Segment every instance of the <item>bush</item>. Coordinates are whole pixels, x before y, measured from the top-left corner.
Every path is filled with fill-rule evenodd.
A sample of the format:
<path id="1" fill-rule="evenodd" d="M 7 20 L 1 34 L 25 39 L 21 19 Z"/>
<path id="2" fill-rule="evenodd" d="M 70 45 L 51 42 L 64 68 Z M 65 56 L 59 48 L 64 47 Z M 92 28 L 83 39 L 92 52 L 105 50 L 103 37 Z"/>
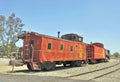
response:
<path id="1" fill-rule="evenodd" d="M 117 52 L 116 51 L 113 55 L 115 56 L 113 57 L 117 57 L 115 58 L 120 57 L 120 54 Z"/>

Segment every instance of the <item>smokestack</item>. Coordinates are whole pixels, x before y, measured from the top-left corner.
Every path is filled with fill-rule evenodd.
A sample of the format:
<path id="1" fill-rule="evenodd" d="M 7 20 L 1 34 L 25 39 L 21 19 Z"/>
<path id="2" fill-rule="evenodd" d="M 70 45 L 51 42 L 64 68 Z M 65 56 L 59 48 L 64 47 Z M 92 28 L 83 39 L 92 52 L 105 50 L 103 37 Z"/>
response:
<path id="1" fill-rule="evenodd" d="M 58 31 L 58 39 L 60 36 L 60 31 Z"/>

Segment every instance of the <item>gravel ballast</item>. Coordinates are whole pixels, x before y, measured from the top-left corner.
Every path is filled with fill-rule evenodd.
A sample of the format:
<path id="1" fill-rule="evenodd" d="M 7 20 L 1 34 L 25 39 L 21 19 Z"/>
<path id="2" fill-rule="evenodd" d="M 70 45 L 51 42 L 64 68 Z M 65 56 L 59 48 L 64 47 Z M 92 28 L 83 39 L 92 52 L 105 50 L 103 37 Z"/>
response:
<path id="1" fill-rule="evenodd" d="M 82 80 L 84 81 L 90 78 L 91 77 L 84 76 L 86 77 L 80 78 L 81 77 L 70 78 L 66 78 L 66 77 L 78 74 L 84 73 L 90 71 L 92 71 L 98 69 L 104 68 L 110 66 L 111 66 L 120 62 L 119 60 L 110 60 L 110 62 L 96 64 L 92 65 L 88 65 L 81 67 L 69 67 L 57 66 L 55 70 L 47 71 L 37 71 L 29 72 L 26 66 L 25 65 L 20 67 L 15 67 L 14 72 L 15 73 L 10 73 L 11 71 L 11 66 L 9 66 L 7 67 L 6 65 L 6 69 L 3 69 L 1 70 L 2 67 L 0 67 L 0 71 L 1 73 L 16 75 L 34 76 L 45 77 L 54 77 L 63 78 L 77 80 Z M 111 75 L 106 75 L 105 77 L 97 78 L 99 79 L 94 79 L 94 81 L 101 82 L 108 82 L 112 79 L 113 81 L 110 82 L 113 82 L 120 82 L 117 80 L 120 80 L 120 77 L 119 76 L 115 76 L 119 74 L 120 74 L 120 71 L 116 72 Z M 91 81 L 93 82 L 93 80 Z"/>

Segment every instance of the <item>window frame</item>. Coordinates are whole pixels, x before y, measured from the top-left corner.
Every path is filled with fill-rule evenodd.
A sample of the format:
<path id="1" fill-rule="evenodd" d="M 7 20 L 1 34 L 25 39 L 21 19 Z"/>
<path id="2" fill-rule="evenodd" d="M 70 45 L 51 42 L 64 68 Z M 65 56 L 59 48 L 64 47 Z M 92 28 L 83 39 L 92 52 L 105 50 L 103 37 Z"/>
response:
<path id="1" fill-rule="evenodd" d="M 51 50 L 52 48 L 52 43 L 50 42 L 48 42 L 47 47 L 48 50 Z"/>
<path id="2" fill-rule="evenodd" d="M 73 49 L 73 46 L 70 46 L 70 50 L 72 53 Z"/>
<path id="3" fill-rule="evenodd" d="M 60 44 L 60 51 L 63 51 L 64 49 L 64 45 L 62 44 Z"/>

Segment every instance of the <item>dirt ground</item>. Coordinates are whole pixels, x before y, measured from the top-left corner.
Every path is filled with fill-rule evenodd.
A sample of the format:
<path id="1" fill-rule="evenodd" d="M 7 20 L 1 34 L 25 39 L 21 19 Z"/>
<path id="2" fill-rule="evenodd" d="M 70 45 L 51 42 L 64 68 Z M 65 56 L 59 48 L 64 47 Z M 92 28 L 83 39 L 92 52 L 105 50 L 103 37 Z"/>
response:
<path id="1" fill-rule="evenodd" d="M 24 75 L 20 76 L 22 75 L 19 75 L 15 76 L 17 75 L 12 75 L 0 74 L 0 82 L 87 82 L 84 80 L 75 80 L 63 78 L 58 77 L 54 77 L 48 76 L 50 77 L 46 76 L 40 76 L 28 75 Z M 96 82 L 94 81 L 90 80 L 92 81 L 88 81 L 91 82 Z"/>
<path id="2" fill-rule="evenodd" d="M 42 81 L 47 82 L 56 82 L 56 78 L 58 82 L 69 82 L 67 81 L 72 82 L 85 82 L 87 81 L 86 78 L 81 78 L 83 79 L 79 78 L 74 79 L 70 78 L 65 78 L 68 76 L 74 75 L 82 73 L 89 71 L 96 70 L 94 69 L 99 69 L 105 67 L 113 65 L 119 62 L 118 60 L 111 59 L 110 62 L 105 63 L 101 63 L 93 65 L 88 65 L 81 67 L 69 67 L 57 66 L 55 70 L 49 71 L 31 71 L 33 72 L 28 71 L 27 67 L 26 66 L 26 65 L 18 67 L 14 67 L 14 71 L 13 73 L 12 70 L 13 67 L 11 66 L 6 65 L 8 64 L 2 65 L 4 64 L 0 65 L 0 82 L 8 82 L 8 80 L 10 80 L 9 82 L 14 82 L 19 81 L 17 82 L 22 82 L 22 80 L 26 82 L 31 81 L 31 82 L 35 80 L 35 82 L 44 82 Z M 92 81 L 94 80 L 88 81 L 91 82 L 105 82 L 103 81 L 108 82 L 118 82 L 120 79 L 120 77 L 116 76 L 116 77 L 114 76 L 120 74 L 120 71 L 117 72 L 116 72 L 112 75 L 113 76 L 109 75 L 104 78 L 99 79 Z M 20 81 L 18 80 L 21 79 Z M 12 79 L 11 77 L 12 75 Z M 5 78 L 2 78 L 3 77 Z"/>

